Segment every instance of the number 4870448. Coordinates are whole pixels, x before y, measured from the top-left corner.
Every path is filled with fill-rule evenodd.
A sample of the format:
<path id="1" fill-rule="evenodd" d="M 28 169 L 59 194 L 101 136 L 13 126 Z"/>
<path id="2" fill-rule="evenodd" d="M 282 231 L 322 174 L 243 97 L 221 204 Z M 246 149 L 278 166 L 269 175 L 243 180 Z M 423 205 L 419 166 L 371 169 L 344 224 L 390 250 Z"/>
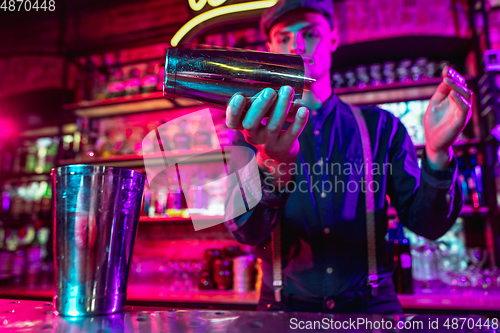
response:
<path id="1" fill-rule="evenodd" d="M 55 11 L 56 7 L 55 4 L 55 0 L 3 0 L 2 5 L 1 3 L 0 9 L 4 11 L 12 11 L 10 12 L 19 11 L 17 12 L 24 11 Z"/>

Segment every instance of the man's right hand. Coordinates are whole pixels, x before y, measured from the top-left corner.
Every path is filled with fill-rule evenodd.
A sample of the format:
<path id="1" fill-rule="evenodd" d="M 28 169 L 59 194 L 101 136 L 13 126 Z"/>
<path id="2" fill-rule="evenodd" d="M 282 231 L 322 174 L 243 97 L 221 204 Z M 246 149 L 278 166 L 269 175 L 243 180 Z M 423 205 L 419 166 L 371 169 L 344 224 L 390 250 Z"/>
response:
<path id="1" fill-rule="evenodd" d="M 284 131 L 285 120 L 289 114 L 293 116 L 293 104 L 294 90 L 289 86 L 282 86 L 278 93 L 271 88 L 266 88 L 252 98 L 253 101 L 246 112 L 247 105 L 245 97 L 239 93 L 235 94 L 230 101 L 226 110 L 226 123 L 229 128 L 240 130 L 248 143 L 257 148 L 256 160 L 260 168 L 271 173 L 274 178 L 274 185 L 281 191 L 291 178 L 290 170 L 300 150 L 298 138 L 307 123 L 309 112 L 306 107 L 299 107 L 293 118 L 292 124 Z M 262 125 L 262 121 L 265 116 L 269 117 L 266 124 Z"/>

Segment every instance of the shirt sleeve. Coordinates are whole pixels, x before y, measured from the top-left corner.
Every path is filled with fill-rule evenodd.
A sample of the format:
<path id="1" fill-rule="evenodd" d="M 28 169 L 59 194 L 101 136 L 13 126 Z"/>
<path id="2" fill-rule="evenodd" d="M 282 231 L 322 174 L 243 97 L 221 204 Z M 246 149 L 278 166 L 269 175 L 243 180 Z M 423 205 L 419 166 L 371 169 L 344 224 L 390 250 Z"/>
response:
<path id="1" fill-rule="evenodd" d="M 262 193 L 262 197 L 257 205 L 242 215 L 230 220 L 226 221 L 225 225 L 229 232 L 241 243 L 251 245 L 257 245 L 263 242 L 270 236 L 276 224 L 280 219 L 290 193 L 286 191 L 279 192 L 271 185 L 272 181 L 270 177 L 259 168 Z M 244 139 L 242 134 L 238 130 L 233 141 L 233 145 L 250 147 L 255 153 L 255 148 L 248 144 Z M 228 167 L 229 172 L 234 172 L 234 164 L 230 162 L 239 159 L 247 158 L 249 157 L 235 156 L 232 153 Z M 230 203 L 226 205 L 226 209 L 230 209 L 231 205 Z"/>
<path id="2" fill-rule="evenodd" d="M 393 139 L 389 150 L 390 174 L 388 178 L 388 193 L 398 213 L 399 218 L 402 224 L 417 234 L 432 240 L 439 238 L 446 233 L 456 220 L 463 205 L 463 196 L 458 181 L 458 170 L 455 156 L 448 168 L 443 170 L 435 170 L 430 167 L 424 148 L 421 164 L 422 168 L 419 167 L 415 148 L 406 130 L 398 118 L 392 117 L 394 123 L 393 130 Z"/>

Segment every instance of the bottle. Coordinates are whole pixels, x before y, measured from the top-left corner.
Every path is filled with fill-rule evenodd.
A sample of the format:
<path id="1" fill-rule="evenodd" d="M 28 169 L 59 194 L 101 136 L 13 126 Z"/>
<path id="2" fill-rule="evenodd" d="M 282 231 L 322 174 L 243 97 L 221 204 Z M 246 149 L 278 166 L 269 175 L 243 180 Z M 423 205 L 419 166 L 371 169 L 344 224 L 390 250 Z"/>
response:
<path id="1" fill-rule="evenodd" d="M 302 57 L 295 55 L 286 55 L 263 52 L 192 49 L 168 48 L 165 64 L 166 68 L 165 73 L 164 96 L 169 99 L 174 99 L 178 97 L 190 98 L 202 102 L 226 107 L 230 99 L 235 93 L 239 92 L 246 96 L 249 100 L 263 89 L 269 87 L 277 91 L 284 85 L 290 85 L 295 91 L 295 99 L 301 99 L 305 81 L 304 72 L 304 63 Z"/>
<path id="2" fill-rule="evenodd" d="M 382 83 L 382 79 L 381 66 L 379 63 L 375 63 L 370 65 L 370 84 L 374 86 L 380 86 Z"/>
<path id="3" fill-rule="evenodd" d="M 367 66 L 363 65 L 360 65 L 356 67 L 356 73 L 358 81 L 358 88 L 360 88 L 361 89 L 366 87 L 370 81 L 370 78 L 368 74 Z"/>
<path id="4" fill-rule="evenodd" d="M 160 64 L 158 72 L 158 83 L 156 87 L 156 90 L 159 91 L 163 91 L 164 82 L 165 76 L 165 64 L 163 63 L 161 64 Z"/>
<path id="5" fill-rule="evenodd" d="M 148 93 L 156 91 L 159 80 L 158 73 L 157 65 L 153 64 L 155 63 L 150 62 L 148 65 L 146 72 L 142 77 L 141 80 L 141 93 Z"/>
<path id="6" fill-rule="evenodd" d="M 476 190 L 475 195 L 473 198 L 473 208 L 477 208 L 484 205 L 484 194 L 482 180 L 482 169 L 478 159 L 481 156 L 477 154 L 477 149 L 473 146 L 469 151 L 471 162 L 471 179 L 473 186 Z"/>
<path id="7" fill-rule="evenodd" d="M 0 244 L 0 285 L 10 285 L 12 277 L 12 273 L 15 254 L 9 247 L 9 241 L 11 237 L 13 231 L 11 229 L 7 229 L 4 234 L 5 234 L 2 244 Z"/>
<path id="8" fill-rule="evenodd" d="M 193 148 L 198 149 L 207 149 L 212 148 L 212 138 L 211 134 L 206 128 L 206 123 L 202 121 L 201 120 L 198 124 L 196 132 L 195 132 L 192 140 L 193 142 Z"/>
<path id="9" fill-rule="evenodd" d="M 35 172 L 37 161 L 37 147 L 31 142 L 29 142 L 26 149 L 27 149 L 26 162 L 25 167 L 23 171 L 27 174 L 30 174 Z"/>
<path id="10" fill-rule="evenodd" d="M 178 124 L 179 131 L 173 137 L 173 141 L 174 149 L 177 150 L 189 150 L 191 147 L 191 137 L 188 133 L 187 128 L 188 125 L 186 119 L 183 119 L 179 121 L 179 126 Z"/>
<path id="11" fill-rule="evenodd" d="M 472 203 L 471 194 L 469 190 L 469 186 L 467 182 L 467 179 L 468 171 L 465 166 L 465 161 L 463 151 L 457 149 L 456 153 L 458 170 L 458 181 L 463 193 L 464 199 L 464 204 L 467 205 L 472 206 Z"/>
<path id="12" fill-rule="evenodd" d="M 395 264 L 395 269 L 393 275 L 393 280 L 397 294 L 413 294 L 412 260 L 410 250 L 410 242 L 404 235 L 403 229 L 401 223 L 397 222 L 397 230 L 398 237 L 393 242 L 393 257 Z"/>
<path id="13" fill-rule="evenodd" d="M 396 75 L 395 71 L 396 63 L 391 61 L 387 62 L 385 62 L 383 66 L 383 74 L 385 78 L 385 84 L 391 84 L 395 82 L 396 80 Z"/>
<path id="14" fill-rule="evenodd" d="M 45 162 L 43 166 L 43 173 L 48 173 L 55 167 L 56 163 L 58 148 L 58 141 L 54 138 L 51 143 L 48 147 L 46 153 Z"/>
<path id="15" fill-rule="evenodd" d="M 107 88 L 108 98 L 112 98 L 121 97 L 125 95 L 125 85 L 123 75 L 124 77 L 123 72 L 120 68 L 117 68 L 112 71 L 111 77 L 108 83 Z"/>
<path id="16" fill-rule="evenodd" d="M 137 68 L 132 68 L 129 73 L 129 78 L 125 81 L 125 85 L 124 87 L 126 96 L 130 96 L 134 95 L 139 94 L 141 89 L 140 70 Z"/>

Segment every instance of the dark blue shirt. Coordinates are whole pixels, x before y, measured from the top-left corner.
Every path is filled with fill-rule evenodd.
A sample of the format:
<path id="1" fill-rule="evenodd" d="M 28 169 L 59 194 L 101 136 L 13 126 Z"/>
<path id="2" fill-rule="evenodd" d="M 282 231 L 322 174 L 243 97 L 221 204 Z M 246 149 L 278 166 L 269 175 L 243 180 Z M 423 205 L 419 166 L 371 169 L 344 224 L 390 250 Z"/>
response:
<path id="1" fill-rule="evenodd" d="M 277 221 L 281 219 L 284 294 L 320 296 L 321 297 L 359 290 L 364 286 L 368 273 L 365 202 L 363 182 L 363 157 L 360 133 L 350 107 L 344 103 L 334 94 L 319 110 L 310 113 L 309 120 L 299 138 L 300 152 L 296 160 L 297 166 L 293 181 L 296 187 L 289 184 L 288 191 L 279 193 L 271 188 L 261 172 L 263 195 L 259 204 L 243 215 L 226 223 L 227 228 L 240 243 L 254 245 L 255 254 L 263 260 L 263 283 L 261 298 L 272 299 L 272 263 L 271 234 Z M 457 171 L 455 159 L 448 169 L 438 171 L 429 167 L 424 151 L 420 170 L 416 150 L 406 130 L 398 118 L 386 111 L 375 107 L 361 107 L 370 135 L 372 149 L 375 199 L 377 259 L 379 275 L 383 278 L 392 275 L 393 260 L 388 256 L 385 238 L 387 231 L 387 194 L 396 209 L 401 222 L 413 232 L 430 239 L 439 238 L 452 226 L 460 211 L 463 201 L 457 179 Z M 239 131 L 233 144 L 249 146 Z"/>

